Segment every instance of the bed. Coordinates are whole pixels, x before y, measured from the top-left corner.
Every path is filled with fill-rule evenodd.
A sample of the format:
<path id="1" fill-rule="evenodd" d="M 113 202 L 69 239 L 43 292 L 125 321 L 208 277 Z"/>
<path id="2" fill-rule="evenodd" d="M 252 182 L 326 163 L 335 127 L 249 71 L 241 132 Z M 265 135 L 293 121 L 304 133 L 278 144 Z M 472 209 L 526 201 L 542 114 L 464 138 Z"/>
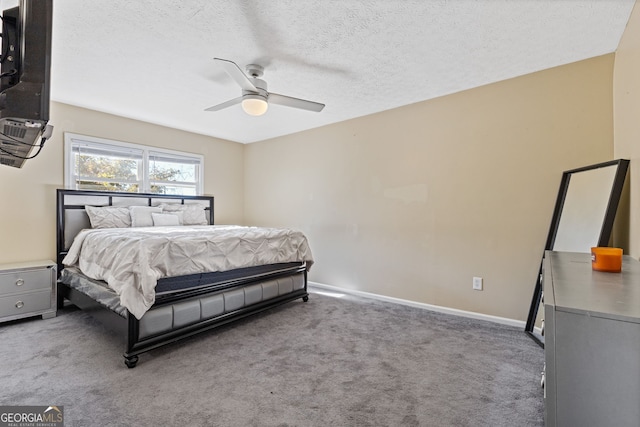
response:
<path id="1" fill-rule="evenodd" d="M 185 196 L 58 189 L 57 194 L 57 227 L 58 307 L 71 303 L 100 319 L 124 338 L 124 362 L 131 369 L 138 363 L 140 354 L 265 310 L 298 299 L 308 301 L 307 273 L 314 261 L 306 238 L 300 231 L 285 229 L 214 225 L 214 198 L 207 196 Z"/>

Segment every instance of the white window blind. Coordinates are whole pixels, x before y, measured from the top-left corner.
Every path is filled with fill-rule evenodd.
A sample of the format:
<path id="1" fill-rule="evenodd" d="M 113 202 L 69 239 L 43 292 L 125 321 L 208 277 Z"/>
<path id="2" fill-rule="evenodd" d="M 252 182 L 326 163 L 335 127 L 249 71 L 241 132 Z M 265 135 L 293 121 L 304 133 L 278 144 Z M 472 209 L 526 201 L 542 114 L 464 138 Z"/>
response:
<path id="1" fill-rule="evenodd" d="M 199 155 L 174 151 L 80 135 L 65 133 L 65 184 L 67 188 L 103 191 L 119 191 L 185 195 L 197 195 L 202 193 L 203 157 Z"/>

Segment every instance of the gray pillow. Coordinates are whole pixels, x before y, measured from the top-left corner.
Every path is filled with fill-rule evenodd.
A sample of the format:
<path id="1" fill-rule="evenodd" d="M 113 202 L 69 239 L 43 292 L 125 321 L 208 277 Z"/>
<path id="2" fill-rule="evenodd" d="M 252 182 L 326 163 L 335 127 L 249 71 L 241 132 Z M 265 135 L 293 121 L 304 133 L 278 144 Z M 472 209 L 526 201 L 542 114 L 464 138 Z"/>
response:
<path id="1" fill-rule="evenodd" d="M 88 205 L 84 207 L 89 217 L 92 228 L 126 228 L 131 226 L 131 216 L 128 208 L 124 207 L 115 207 L 109 206 L 97 207 Z"/>
<path id="2" fill-rule="evenodd" d="M 208 225 L 207 213 L 202 205 L 194 204 L 162 204 L 158 206 L 161 207 L 164 212 L 171 213 L 182 212 L 182 225 Z"/>

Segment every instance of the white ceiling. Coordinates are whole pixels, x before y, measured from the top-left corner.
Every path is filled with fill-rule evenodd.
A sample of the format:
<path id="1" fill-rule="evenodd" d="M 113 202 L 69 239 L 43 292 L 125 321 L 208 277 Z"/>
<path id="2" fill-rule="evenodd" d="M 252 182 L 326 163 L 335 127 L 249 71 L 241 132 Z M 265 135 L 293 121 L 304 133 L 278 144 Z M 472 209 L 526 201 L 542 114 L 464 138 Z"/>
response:
<path id="1" fill-rule="evenodd" d="M 51 100 L 247 144 L 397 107 L 615 51 L 634 4 L 634 0 L 283 0 L 259 1 L 237 0 L 54 0 Z M 263 64 L 270 91 L 327 104 L 323 112 L 315 113 L 274 105 L 261 117 L 247 116 L 238 105 L 219 112 L 207 112 L 203 109 L 241 95 L 238 85 L 214 63 L 213 57 L 231 59 L 242 68 L 249 63 Z"/>

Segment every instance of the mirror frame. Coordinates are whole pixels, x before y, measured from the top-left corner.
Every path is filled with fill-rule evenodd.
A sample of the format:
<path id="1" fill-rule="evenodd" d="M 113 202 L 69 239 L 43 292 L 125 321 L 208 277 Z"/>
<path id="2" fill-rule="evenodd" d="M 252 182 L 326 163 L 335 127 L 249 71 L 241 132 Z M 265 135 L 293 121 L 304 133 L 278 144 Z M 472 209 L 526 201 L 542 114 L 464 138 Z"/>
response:
<path id="1" fill-rule="evenodd" d="M 617 209 L 626 178 L 629 162 L 629 160 L 620 159 L 566 171 L 563 173 L 553 214 L 545 246 L 545 251 L 553 249 L 570 181 L 572 175 L 578 173 L 610 166 L 617 166 L 611 189 L 608 203 L 603 220 L 598 241 L 597 246 L 608 246 L 610 239 Z M 544 349 L 544 340 L 542 336 L 534 331 L 534 327 L 540 305 L 543 300 L 542 279 L 542 261 L 541 262 L 525 328 L 525 332 Z M 541 259 L 544 260 L 544 251 Z"/>

